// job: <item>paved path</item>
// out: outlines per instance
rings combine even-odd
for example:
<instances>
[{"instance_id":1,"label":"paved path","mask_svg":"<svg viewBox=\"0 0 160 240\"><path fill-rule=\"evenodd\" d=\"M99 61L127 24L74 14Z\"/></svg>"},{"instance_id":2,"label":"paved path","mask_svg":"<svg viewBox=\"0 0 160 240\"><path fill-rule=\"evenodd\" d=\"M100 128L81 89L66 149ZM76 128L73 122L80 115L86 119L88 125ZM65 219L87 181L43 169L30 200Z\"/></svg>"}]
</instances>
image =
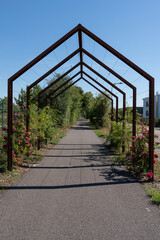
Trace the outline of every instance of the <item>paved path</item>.
<instances>
[{"instance_id":1,"label":"paved path","mask_svg":"<svg viewBox=\"0 0 160 240\"><path fill-rule=\"evenodd\" d=\"M112 166L108 160L107 153L103 147L101 141L83 120L80 120L56 146L47 153L43 161L38 165L28 170L19 181L9 189L5 191L0 198L0 240L51 240L109 240L156 240L160 239L160 208L151 204L144 190L127 172L123 167L117 166Z\"/></svg>"}]
</instances>

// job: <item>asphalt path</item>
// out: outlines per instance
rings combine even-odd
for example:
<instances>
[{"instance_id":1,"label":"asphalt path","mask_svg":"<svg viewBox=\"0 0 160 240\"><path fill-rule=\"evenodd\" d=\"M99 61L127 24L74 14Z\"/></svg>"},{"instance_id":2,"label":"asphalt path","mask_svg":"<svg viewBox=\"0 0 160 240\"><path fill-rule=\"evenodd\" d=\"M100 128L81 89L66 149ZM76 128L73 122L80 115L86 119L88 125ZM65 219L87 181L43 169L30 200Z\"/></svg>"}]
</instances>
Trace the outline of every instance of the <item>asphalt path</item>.
<instances>
[{"instance_id":1,"label":"asphalt path","mask_svg":"<svg viewBox=\"0 0 160 240\"><path fill-rule=\"evenodd\" d=\"M126 170L123 166L112 165L109 159L111 155L104 147L101 141L82 118L77 123L55 147L47 152L43 160L38 164L29 169L17 182L7 189L0 197L0 240L7 240L75 240L156 240L160 239L160 208L152 204L143 188Z\"/></svg>"}]
</instances>

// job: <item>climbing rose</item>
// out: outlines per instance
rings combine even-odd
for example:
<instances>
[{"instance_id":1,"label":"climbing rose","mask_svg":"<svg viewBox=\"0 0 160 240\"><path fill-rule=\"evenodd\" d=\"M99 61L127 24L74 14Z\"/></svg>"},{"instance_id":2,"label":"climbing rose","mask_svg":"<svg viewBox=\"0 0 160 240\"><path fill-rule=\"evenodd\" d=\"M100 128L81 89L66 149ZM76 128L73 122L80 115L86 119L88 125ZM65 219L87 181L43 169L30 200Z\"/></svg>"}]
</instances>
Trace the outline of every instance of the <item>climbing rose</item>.
<instances>
[{"instance_id":1,"label":"climbing rose","mask_svg":"<svg viewBox=\"0 0 160 240\"><path fill-rule=\"evenodd\" d=\"M135 160L135 157L132 157L132 160Z\"/></svg>"},{"instance_id":2,"label":"climbing rose","mask_svg":"<svg viewBox=\"0 0 160 240\"><path fill-rule=\"evenodd\" d=\"M158 162L156 161L158 160L154 159L154 163Z\"/></svg>"},{"instance_id":3,"label":"climbing rose","mask_svg":"<svg viewBox=\"0 0 160 240\"><path fill-rule=\"evenodd\" d=\"M17 162L18 166L20 162L18 160Z\"/></svg>"},{"instance_id":4,"label":"climbing rose","mask_svg":"<svg viewBox=\"0 0 160 240\"><path fill-rule=\"evenodd\" d=\"M20 138L19 140L18 138L18 142L21 142Z\"/></svg>"},{"instance_id":5,"label":"climbing rose","mask_svg":"<svg viewBox=\"0 0 160 240\"><path fill-rule=\"evenodd\" d=\"M134 146L130 146L130 149L134 148L132 147Z\"/></svg>"},{"instance_id":6,"label":"climbing rose","mask_svg":"<svg viewBox=\"0 0 160 240\"><path fill-rule=\"evenodd\" d=\"M23 148L19 149L22 151L23 151Z\"/></svg>"},{"instance_id":7,"label":"climbing rose","mask_svg":"<svg viewBox=\"0 0 160 240\"><path fill-rule=\"evenodd\" d=\"M28 151L28 154L32 153L30 152L32 151Z\"/></svg>"},{"instance_id":8,"label":"climbing rose","mask_svg":"<svg viewBox=\"0 0 160 240\"><path fill-rule=\"evenodd\" d=\"M151 172L150 171L147 175L148 179L151 179L153 177L153 173Z\"/></svg>"},{"instance_id":9,"label":"climbing rose","mask_svg":"<svg viewBox=\"0 0 160 240\"><path fill-rule=\"evenodd\" d=\"M2 127L2 130L5 131L7 129L4 127Z\"/></svg>"},{"instance_id":10,"label":"climbing rose","mask_svg":"<svg viewBox=\"0 0 160 240\"><path fill-rule=\"evenodd\" d=\"M8 139L6 138L8 137L4 136L4 140Z\"/></svg>"},{"instance_id":11,"label":"climbing rose","mask_svg":"<svg viewBox=\"0 0 160 240\"><path fill-rule=\"evenodd\" d=\"M23 109L24 107L22 104L21 108Z\"/></svg>"},{"instance_id":12,"label":"climbing rose","mask_svg":"<svg viewBox=\"0 0 160 240\"><path fill-rule=\"evenodd\" d=\"M14 127L13 130L16 130L16 127Z\"/></svg>"},{"instance_id":13,"label":"climbing rose","mask_svg":"<svg viewBox=\"0 0 160 240\"><path fill-rule=\"evenodd\" d=\"M15 153L14 155L13 153L13 157L16 157Z\"/></svg>"},{"instance_id":14,"label":"climbing rose","mask_svg":"<svg viewBox=\"0 0 160 240\"><path fill-rule=\"evenodd\" d=\"M158 154L154 154L154 157L157 158L158 158Z\"/></svg>"},{"instance_id":15,"label":"climbing rose","mask_svg":"<svg viewBox=\"0 0 160 240\"><path fill-rule=\"evenodd\" d=\"M134 137L136 136L132 136L132 139L136 138Z\"/></svg>"}]
</instances>

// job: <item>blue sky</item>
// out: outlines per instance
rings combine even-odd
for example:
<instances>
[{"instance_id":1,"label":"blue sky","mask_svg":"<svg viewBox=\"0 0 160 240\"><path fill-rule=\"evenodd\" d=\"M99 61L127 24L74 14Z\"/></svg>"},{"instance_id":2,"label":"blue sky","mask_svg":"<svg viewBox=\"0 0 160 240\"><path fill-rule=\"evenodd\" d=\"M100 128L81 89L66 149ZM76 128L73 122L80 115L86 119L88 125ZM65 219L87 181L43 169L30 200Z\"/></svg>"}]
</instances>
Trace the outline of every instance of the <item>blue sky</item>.
<instances>
[{"instance_id":1,"label":"blue sky","mask_svg":"<svg viewBox=\"0 0 160 240\"><path fill-rule=\"evenodd\" d=\"M160 8L160 0L136 0L132 1L124 0L83 0L79 1L73 0L7 0L0 0L0 97L7 96L7 79L56 41L73 28L80 23L139 66L155 78L155 91L160 93L160 16L159 12ZM148 97L148 82L104 49L84 35L83 38L84 41L83 46L89 51L129 81L134 83L138 90L137 99L138 106L142 106L142 98ZM44 73L77 48L77 35L72 38L34 67L29 72L25 74L14 83L14 96L17 96L21 88L25 88L27 84L29 85ZM91 66L114 83L119 82L117 79L85 56L84 58L87 64ZM60 73L64 72L79 61L77 56L56 72ZM132 91L124 84L117 86L126 91L128 104L132 106ZM119 94L95 75L85 69L90 75L96 79L110 90L111 90L119 96L121 102L121 95ZM85 91L91 91L95 94L97 92L82 81L77 84L82 87ZM40 85L45 86L45 81Z\"/></svg>"}]
</instances>

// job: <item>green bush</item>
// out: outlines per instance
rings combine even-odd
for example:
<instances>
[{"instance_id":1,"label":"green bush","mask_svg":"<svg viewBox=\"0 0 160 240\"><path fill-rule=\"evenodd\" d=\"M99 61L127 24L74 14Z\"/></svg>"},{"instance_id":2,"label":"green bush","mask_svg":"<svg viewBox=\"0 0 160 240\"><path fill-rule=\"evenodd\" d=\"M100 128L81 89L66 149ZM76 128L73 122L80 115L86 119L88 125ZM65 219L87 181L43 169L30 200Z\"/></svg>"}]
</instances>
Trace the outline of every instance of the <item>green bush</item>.
<instances>
[{"instance_id":1,"label":"green bush","mask_svg":"<svg viewBox=\"0 0 160 240\"><path fill-rule=\"evenodd\" d=\"M155 121L155 127L160 127L160 117L158 120L158 117Z\"/></svg>"}]
</instances>

